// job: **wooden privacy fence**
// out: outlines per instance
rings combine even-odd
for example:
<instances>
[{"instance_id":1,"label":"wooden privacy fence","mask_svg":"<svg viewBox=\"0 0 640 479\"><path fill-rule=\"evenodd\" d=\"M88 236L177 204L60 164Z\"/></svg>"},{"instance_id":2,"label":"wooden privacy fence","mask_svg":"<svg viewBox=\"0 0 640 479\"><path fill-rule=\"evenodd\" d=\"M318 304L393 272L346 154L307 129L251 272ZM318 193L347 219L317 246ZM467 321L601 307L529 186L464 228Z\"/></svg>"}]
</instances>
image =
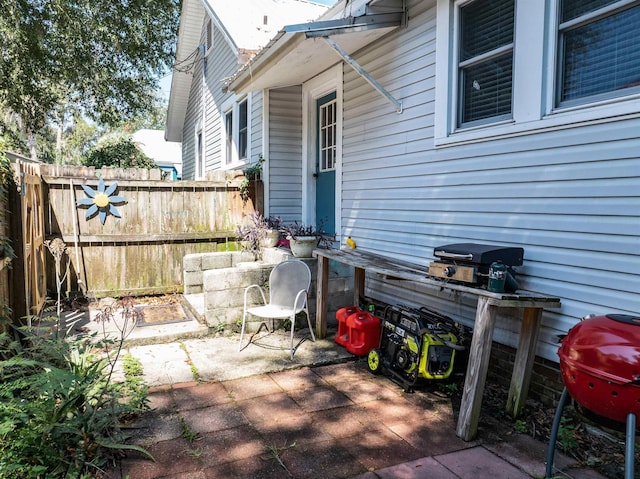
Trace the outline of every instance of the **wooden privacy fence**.
<instances>
[{"instance_id":1,"label":"wooden privacy fence","mask_svg":"<svg viewBox=\"0 0 640 479\"><path fill-rule=\"evenodd\" d=\"M4 245L0 242L0 332L5 331L6 326L3 322L9 315L8 310L11 306L10 301L10 278L9 273L12 260L8 251L5 251ZM9 194L0 186L0 238L8 238L10 234L9 221L10 223L9 204ZM0 181L2 181L2 172L0 172Z\"/></svg>"},{"instance_id":2,"label":"wooden privacy fence","mask_svg":"<svg viewBox=\"0 0 640 479\"><path fill-rule=\"evenodd\" d=\"M83 189L83 185L97 192L100 187L98 178L93 168L55 165L40 165L40 171L45 188L44 230L47 239L61 238L67 246L66 256L63 260L63 273L69 269L63 287L64 294L79 290L92 297L155 294L182 291L183 272L182 259L187 254L236 249L236 227L246 213L253 210L253 201L243 204L238 191L243 174L235 171L209 173L207 181L160 181L160 170L101 169L105 193L109 193L117 182L117 187L111 196L124 197L124 202L111 203L119 217L107 213L103 224L99 214L86 219L89 205L78 206L77 200L92 197ZM49 290L55 289L55 276L52 256L47 252L47 270Z\"/></svg>"},{"instance_id":3,"label":"wooden privacy fence","mask_svg":"<svg viewBox=\"0 0 640 479\"><path fill-rule=\"evenodd\" d=\"M6 152L13 163L14 169L15 190L10 191L8 210L10 217L10 236L15 254L7 283L10 294L10 306L13 310L14 318L37 314L45 302L46 296L46 283L44 229L44 207L43 186L40 174L40 164L15 154Z\"/></svg>"}]
</instances>

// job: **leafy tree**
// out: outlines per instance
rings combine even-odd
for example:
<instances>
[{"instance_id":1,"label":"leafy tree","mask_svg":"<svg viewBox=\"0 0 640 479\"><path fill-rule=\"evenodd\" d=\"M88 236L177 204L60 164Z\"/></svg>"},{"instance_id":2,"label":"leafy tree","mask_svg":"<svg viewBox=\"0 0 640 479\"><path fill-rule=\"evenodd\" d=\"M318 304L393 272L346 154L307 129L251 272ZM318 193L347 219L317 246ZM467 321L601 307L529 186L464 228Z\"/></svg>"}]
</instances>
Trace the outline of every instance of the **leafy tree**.
<instances>
[{"instance_id":1,"label":"leafy tree","mask_svg":"<svg viewBox=\"0 0 640 479\"><path fill-rule=\"evenodd\" d=\"M63 135L59 149L59 162L65 164L72 164L77 165L82 163L82 159L90 150L92 146L96 144L98 138L103 132L104 129L93 123L88 122L85 118L77 113L70 124L64 126L63 131Z\"/></svg>"},{"instance_id":2,"label":"leafy tree","mask_svg":"<svg viewBox=\"0 0 640 479\"><path fill-rule=\"evenodd\" d=\"M0 56L0 103L18 116L21 129L28 137L34 152L34 134L54 120L64 123L64 116L60 117L60 108L67 112L69 105L101 124L115 126L153 108L158 76L172 63L173 55L172 48L175 40L179 18L180 0L0 0L0 42L2 49Z\"/></svg>"},{"instance_id":3,"label":"leafy tree","mask_svg":"<svg viewBox=\"0 0 640 479\"><path fill-rule=\"evenodd\" d=\"M104 139L83 158L83 164L97 168L108 167L135 168L143 168L150 169L156 167L155 162L139 150L130 136L119 134L115 135L111 135Z\"/></svg>"},{"instance_id":4,"label":"leafy tree","mask_svg":"<svg viewBox=\"0 0 640 479\"><path fill-rule=\"evenodd\" d=\"M167 100L156 98L148 110L140 113L132 119L126 122L122 127L123 131L131 134L141 129L163 130L166 122L167 104Z\"/></svg>"}]
</instances>

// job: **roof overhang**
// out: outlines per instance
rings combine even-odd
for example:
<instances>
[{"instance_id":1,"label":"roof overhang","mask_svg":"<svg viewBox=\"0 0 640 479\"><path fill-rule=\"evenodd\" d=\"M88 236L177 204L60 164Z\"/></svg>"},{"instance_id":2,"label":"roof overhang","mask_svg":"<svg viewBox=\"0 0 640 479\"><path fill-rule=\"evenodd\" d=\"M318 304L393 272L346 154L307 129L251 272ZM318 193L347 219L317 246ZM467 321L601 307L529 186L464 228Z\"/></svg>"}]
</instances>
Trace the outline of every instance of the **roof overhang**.
<instances>
[{"instance_id":1,"label":"roof overhang","mask_svg":"<svg viewBox=\"0 0 640 479\"><path fill-rule=\"evenodd\" d=\"M351 55L405 23L406 9L403 0L370 0L359 12L342 18L285 26L260 53L238 71L229 81L226 86L228 90L241 94L257 90L283 87L300 84L319 74L340 61L343 57L323 39L330 36L347 55Z\"/></svg>"},{"instance_id":2,"label":"roof overhang","mask_svg":"<svg viewBox=\"0 0 640 479\"><path fill-rule=\"evenodd\" d=\"M167 119L165 127L165 140L172 142L182 142L182 132L193 75L193 71L183 71L174 69L171 84L171 92L167 112ZM185 2L182 6L181 19L178 36L178 43L176 47L176 64L183 62L197 49L200 42L200 34L205 13L202 3L198 1Z\"/></svg>"},{"instance_id":3,"label":"roof overhang","mask_svg":"<svg viewBox=\"0 0 640 479\"><path fill-rule=\"evenodd\" d=\"M211 19L233 53L243 63L265 45L284 24L320 17L327 12L327 6L303 0L245 0L232 2L228 0L183 0L176 50L176 57L167 112L165 138L169 141L181 142L190 93L193 75L201 75L202 71L193 71L193 65L202 65L201 59L203 54L200 45L201 35L205 16ZM218 44L215 54L221 49ZM349 0L359 2L368 0Z\"/></svg>"}]
</instances>

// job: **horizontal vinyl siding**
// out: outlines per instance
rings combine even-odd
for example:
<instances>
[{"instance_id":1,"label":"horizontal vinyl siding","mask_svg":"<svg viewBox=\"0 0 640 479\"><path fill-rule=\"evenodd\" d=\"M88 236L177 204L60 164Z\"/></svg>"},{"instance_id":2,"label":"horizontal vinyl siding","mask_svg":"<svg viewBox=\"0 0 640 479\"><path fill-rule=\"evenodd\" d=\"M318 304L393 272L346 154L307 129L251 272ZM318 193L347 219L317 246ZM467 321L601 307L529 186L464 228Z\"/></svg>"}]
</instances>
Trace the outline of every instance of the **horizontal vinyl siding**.
<instances>
[{"instance_id":1,"label":"horizontal vinyl siding","mask_svg":"<svg viewBox=\"0 0 640 479\"><path fill-rule=\"evenodd\" d=\"M183 129L182 145L182 157L183 165L182 180L195 180L195 162L196 148L195 143L196 127L201 120L202 116L202 69L202 62L201 57L198 53L198 59L193 66L193 76L185 118Z\"/></svg>"},{"instance_id":2,"label":"horizontal vinyl siding","mask_svg":"<svg viewBox=\"0 0 640 479\"><path fill-rule=\"evenodd\" d=\"M243 165L225 165L223 155L223 108L231 106L232 94L223 92L222 87L224 79L233 75L238 67L238 58L218 29L214 25L213 36L214 41L213 48L207 53L206 80L206 85L203 92L202 85L202 64L200 60L193 67L193 78L183 133L183 179L194 179L195 173L195 129L198 122L203 119L202 108L202 97L204 93L206 108L204 119L204 136L205 172L233 167L239 167ZM262 93L252 93L251 103L250 158L252 162L257 160L262 148ZM200 41L204 43L204 23Z\"/></svg>"},{"instance_id":3,"label":"horizontal vinyl siding","mask_svg":"<svg viewBox=\"0 0 640 479\"><path fill-rule=\"evenodd\" d=\"M223 114L222 107L232 95L222 91L223 79L232 75L237 69L237 57L218 29L214 27L214 41L213 54L209 55L207 70L207 95L208 99L207 110L207 147L205 171L219 170L228 167L224 162L222 144L225 140L223 136Z\"/></svg>"},{"instance_id":4,"label":"horizontal vinyl siding","mask_svg":"<svg viewBox=\"0 0 640 479\"><path fill-rule=\"evenodd\" d=\"M640 314L640 119L620 119L600 124L438 149L433 146L435 83L435 8L426 8L430 2L411 2L409 28L398 30L354 57L362 67L404 104L403 114L396 114L391 104L350 68L345 68L344 99L343 184L341 211L343 236L351 235L362 249L427 265L433 258L433 247L456 242L470 242L512 245L525 248L525 264L518 268L520 288L562 298L562 309L545 311L538 354L557 361L557 334L565 332L584 315L617 312ZM389 301L428 304L471 325L475 312L475 300L394 281L368 281L369 293ZM519 323L504 315L497 324L496 339L515 347Z\"/></svg>"},{"instance_id":5,"label":"horizontal vinyl siding","mask_svg":"<svg viewBox=\"0 0 640 479\"><path fill-rule=\"evenodd\" d=\"M302 216L302 88L297 86L270 91L269 96L269 203L271 215L282 217L285 222L300 221Z\"/></svg>"},{"instance_id":6,"label":"horizontal vinyl siding","mask_svg":"<svg viewBox=\"0 0 640 479\"><path fill-rule=\"evenodd\" d=\"M251 93L251 115L250 138L250 157L253 162L257 161L260 155L263 155L262 138L263 112L263 96L261 91Z\"/></svg>"}]
</instances>

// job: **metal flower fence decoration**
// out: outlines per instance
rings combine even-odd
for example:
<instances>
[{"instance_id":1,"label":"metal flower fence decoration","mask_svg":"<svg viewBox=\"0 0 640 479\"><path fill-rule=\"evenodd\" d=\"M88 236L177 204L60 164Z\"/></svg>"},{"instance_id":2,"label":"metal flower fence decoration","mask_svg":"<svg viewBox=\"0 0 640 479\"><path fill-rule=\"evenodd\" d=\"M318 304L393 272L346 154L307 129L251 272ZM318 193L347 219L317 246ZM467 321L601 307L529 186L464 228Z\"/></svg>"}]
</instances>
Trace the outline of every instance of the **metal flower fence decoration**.
<instances>
[{"instance_id":1,"label":"metal flower fence decoration","mask_svg":"<svg viewBox=\"0 0 640 479\"><path fill-rule=\"evenodd\" d=\"M118 218L122 218L114 204L121 204L126 201L124 197L118 196L112 196L118 186L116 181L107 187L105 187L104 179L100 178L98 185L97 190L85 185L81 185L88 198L84 198L77 200L77 206L89 206L84 218L88 220L97 214L103 226L108 213Z\"/></svg>"}]
</instances>

